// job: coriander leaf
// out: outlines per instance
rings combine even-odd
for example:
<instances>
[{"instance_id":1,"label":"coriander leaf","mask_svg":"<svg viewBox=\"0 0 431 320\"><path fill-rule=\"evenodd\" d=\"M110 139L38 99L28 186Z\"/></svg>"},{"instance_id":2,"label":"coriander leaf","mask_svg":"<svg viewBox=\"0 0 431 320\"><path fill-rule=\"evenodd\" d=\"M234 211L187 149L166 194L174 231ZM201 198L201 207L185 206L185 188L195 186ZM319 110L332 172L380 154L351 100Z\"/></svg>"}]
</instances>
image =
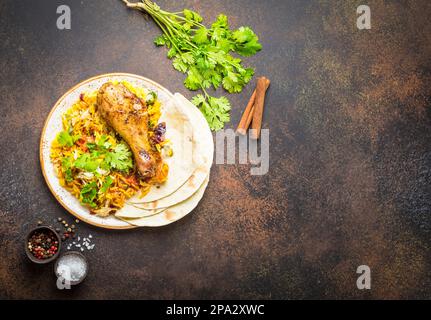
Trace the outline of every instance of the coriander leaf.
<instances>
[{"instance_id":1,"label":"coriander leaf","mask_svg":"<svg viewBox=\"0 0 431 320\"><path fill-rule=\"evenodd\" d=\"M222 14L220 14L217 18L215 22L213 23L211 27L212 29L223 28L228 29L229 27L228 23L228 19L226 15Z\"/></svg>"},{"instance_id":2,"label":"coriander leaf","mask_svg":"<svg viewBox=\"0 0 431 320\"><path fill-rule=\"evenodd\" d=\"M187 52L187 53L180 54L182 55L180 56L183 62L189 65L190 65L195 63L195 59L192 53L191 52Z\"/></svg>"},{"instance_id":3,"label":"coriander leaf","mask_svg":"<svg viewBox=\"0 0 431 320\"><path fill-rule=\"evenodd\" d=\"M97 143L97 146L104 149L108 149L111 148L112 144L108 141L109 139L109 137L107 135L103 134L99 139ZM88 147L88 142L87 145Z\"/></svg>"},{"instance_id":4,"label":"coriander leaf","mask_svg":"<svg viewBox=\"0 0 431 320\"><path fill-rule=\"evenodd\" d=\"M241 27L232 34L232 38L235 42L235 51L240 54L244 56L249 56L253 55L262 49L262 47L258 40L259 40L257 36L251 28L247 27Z\"/></svg>"},{"instance_id":5,"label":"coriander leaf","mask_svg":"<svg viewBox=\"0 0 431 320\"><path fill-rule=\"evenodd\" d=\"M123 143L120 143L115 146L114 151L115 153L119 154L120 157L124 159L131 156L132 155L130 150L128 146L127 145Z\"/></svg>"},{"instance_id":6,"label":"coriander leaf","mask_svg":"<svg viewBox=\"0 0 431 320\"><path fill-rule=\"evenodd\" d=\"M106 153L105 160L106 164L109 165L110 168L115 169L122 171L124 171L132 168L133 166L132 154L129 148L129 147L122 143L120 143L115 147L113 151Z\"/></svg>"},{"instance_id":7,"label":"coriander leaf","mask_svg":"<svg viewBox=\"0 0 431 320\"><path fill-rule=\"evenodd\" d=\"M177 54L177 50L173 47L168 51L167 56L170 60L171 59Z\"/></svg>"},{"instance_id":8,"label":"coriander leaf","mask_svg":"<svg viewBox=\"0 0 431 320\"><path fill-rule=\"evenodd\" d=\"M210 78L206 78L202 81L201 86L202 88L207 89L211 87L212 85L211 79Z\"/></svg>"},{"instance_id":9,"label":"coriander leaf","mask_svg":"<svg viewBox=\"0 0 431 320\"><path fill-rule=\"evenodd\" d=\"M215 72L211 75L211 82L215 90L216 89L219 87L222 80L222 76L219 73Z\"/></svg>"},{"instance_id":10,"label":"coriander leaf","mask_svg":"<svg viewBox=\"0 0 431 320\"><path fill-rule=\"evenodd\" d=\"M180 58L182 57L176 57L173 61L173 67L178 71L183 72L181 73L186 73L188 68L188 65Z\"/></svg>"},{"instance_id":11,"label":"coriander leaf","mask_svg":"<svg viewBox=\"0 0 431 320\"><path fill-rule=\"evenodd\" d=\"M69 157L66 157L61 160L61 164L63 169L67 169L71 168L73 163L73 159L72 156L67 156Z\"/></svg>"},{"instance_id":12,"label":"coriander leaf","mask_svg":"<svg viewBox=\"0 0 431 320\"><path fill-rule=\"evenodd\" d=\"M79 169L83 170L87 172L95 172L97 169L99 165L99 161L96 159L98 158L93 155L88 153L84 153L77 158L75 162L75 167Z\"/></svg>"},{"instance_id":13,"label":"coriander leaf","mask_svg":"<svg viewBox=\"0 0 431 320\"><path fill-rule=\"evenodd\" d=\"M220 38L220 39L216 41L216 47L220 50L226 53L227 53L234 49L234 44L229 40L225 38Z\"/></svg>"},{"instance_id":14,"label":"coriander leaf","mask_svg":"<svg viewBox=\"0 0 431 320\"><path fill-rule=\"evenodd\" d=\"M217 72L213 69L203 69L205 70L201 71L201 74L203 78L202 85L203 88L208 88L212 86L210 85L213 85L215 89L219 86L222 78L221 77L218 72Z\"/></svg>"},{"instance_id":15,"label":"coriander leaf","mask_svg":"<svg viewBox=\"0 0 431 320\"><path fill-rule=\"evenodd\" d=\"M237 43L244 43L248 42L254 38L256 36L252 30L248 27L240 27L239 29L233 32L232 37Z\"/></svg>"},{"instance_id":16,"label":"coriander leaf","mask_svg":"<svg viewBox=\"0 0 431 320\"><path fill-rule=\"evenodd\" d=\"M71 182L73 179L72 172L73 160L74 159L70 156L62 159L61 163L62 169L65 175L65 178L67 182Z\"/></svg>"},{"instance_id":17,"label":"coriander leaf","mask_svg":"<svg viewBox=\"0 0 431 320\"><path fill-rule=\"evenodd\" d=\"M229 34L228 30L227 30L223 28L216 28L214 29L213 29L211 37L212 40L217 41L224 39L229 38Z\"/></svg>"},{"instance_id":18,"label":"coriander leaf","mask_svg":"<svg viewBox=\"0 0 431 320\"><path fill-rule=\"evenodd\" d=\"M68 132L64 131L63 131L59 133L57 137L57 142L62 146L66 146L70 147L73 146L74 142L73 138Z\"/></svg>"},{"instance_id":19,"label":"coriander leaf","mask_svg":"<svg viewBox=\"0 0 431 320\"><path fill-rule=\"evenodd\" d=\"M202 76L199 72L196 67L191 67L187 73L188 75L184 82L184 85L189 89L194 91L200 89L203 81L204 80Z\"/></svg>"},{"instance_id":20,"label":"coriander leaf","mask_svg":"<svg viewBox=\"0 0 431 320\"><path fill-rule=\"evenodd\" d=\"M182 26L186 31L188 34L189 32L192 28L193 27L193 23L191 22L185 22Z\"/></svg>"},{"instance_id":21,"label":"coriander leaf","mask_svg":"<svg viewBox=\"0 0 431 320\"><path fill-rule=\"evenodd\" d=\"M196 65L199 70L205 70L209 69L212 70L214 69L216 65L215 61L211 59L211 60L205 56L200 56L196 61Z\"/></svg>"},{"instance_id":22,"label":"coriander leaf","mask_svg":"<svg viewBox=\"0 0 431 320\"><path fill-rule=\"evenodd\" d=\"M240 72L243 79L244 83L249 83L254 74L254 69L250 68L247 68Z\"/></svg>"},{"instance_id":23,"label":"coriander leaf","mask_svg":"<svg viewBox=\"0 0 431 320\"><path fill-rule=\"evenodd\" d=\"M107 192L109 188L112 184L114 180L113 179L111 176L107 176L104 181L100 190L101 193L103 194Z\"/></svg>"},{"instance_id":24,"label":"coriander leaf","mask_svg":"<svg viewBox=\"0 0 431 320\"><path fill-rule=\"evenodd\" d=\"M241 45L236 45L235 50L238 54L245 56L251 56L255 54L262 49L262 45L257 41L259 40L253 40L251 41Z\"/></svg>"},{"instance_id":25,"label":"coriander leaf","mask_svg":"<svg viewBox=\"0 0 431 320\"><path fill-rule=\"evenodd\" d=\"M155 45L159 46L163 46L167 44L166 37L163 35L160 36L154 39L154 41Z\"/></svg>"},{"instance_id":26,"label":"coriander leaf","mask_svg":"<svg viewBox=\"0 0 431 320\"><path fill-rule=\"evenodd\" d=\"M105 157L104 161L102 161L99 165L100 169L107 171L109 171L111 169L109 164L106 160L106 159Z\"/></svg>"},{"instance_id":27,"label":"coriander leaf","mask_svg":"<svg viewBox=\"0 0 431 320\"><path fill-rule=\"evenodd\" d=\"M195 33L195 34L193 38L193 42L197 44L203 44L208 42L208 31L207 29L202 27L203 28L198 29Z\"/></svg>"},{"instance_id":28,"label":"coriander leaf","mask_svg":"<svg viewBox=\"0 0 431 320\"><path fill-rule=\"evenodd\" d=\"M227 98L223 97L217 98L209 96L206 98L202 95L197 95L192 99L192 103L198 107L205 117L212 131L213 130L219 130L223 128L226 122L230 121L229 113L231 106Z\"/></svg>"},{"instance_id":29,"label":"coriander leaf","mask_svg":"<svg viewBox=\"0 0 431 320\"><path fill-rule=\"evenodd\" d=\"M197 106L202 105L200 104L205 103L206 99L202 94L197 94L199 95L194 96L191 100L192 103Z\"/></svg>"},{"instance_id":30,"label":"coriander leaf","mask_svg":"<svg viewBox=\"0 0 431 320\"><path fill-rule=\"evenodd\" d=\"M153 106L156 101L157 101L157 97L158 97L157 93L153 91L150 91L146 96L145 103L146 101L147 106Z\"/></svg>"},{"instance_id":31,"label":"coriander leaf","mask_svg":"<svg viewBox=\"0 0 431 320\"><path fill-rule=\"evenodd\" d=\"M95 207L97 206L95 202L94 201L97 195L97 184L96 182L92 182L88 184L87 184L81 189L80 194L80 199L82 203L90 205L91 207Z\"/></svg>"},{"instance_id":32,"label":"coriander leaf","mask_svg":"<svg viewBox=\"0 0 431 320\"><path fill-rule=\"evenodd\" d=\"M202 22L203 20L203 18L197 13L188 9L184 9L183 12L185 18L192 21L197 22Z\"/></svg>"},{"instance_id":33,"label":"coriander leaf","mask_svg":"<svg viewBox=\"0 0 431 320\"><path fill-rule=\"evenodd\" d=\"M87 142L86 145L86 146L91 152L97 150L97 144L95 143L91 143Z\"/></svg>"},{"instance_id":34,"label":"coriander leaf","mask_svg":"<svg viewBox=\"0 0 431 320\"><path fill-rule=\"evenodd\" d=\"M224 88L230 93L237 93L241 92L243 87L243 83L240 79L240 75L236 73L232 72L228 72L227 76L223 78L223 79L222 83Z\"/></svg>"},{"instance_id":35,"label":"coriander leaf","mask_svg":"<svg viewBox=\"0 0 431 320\"><path fill-rule=\"evenodd\" d=\"M226 56L224 52L222 51L215 51L217 52L212 51L207 53L210 60L214 61L214 63L217 63L221 65L225 65L227 60L226 61Z\"/></svg>"},{"instance_id":36,"label":"coriander leaf","mask_svg":"<svg viewBox=\"0 0 431 320\"><path fill-rule=\"evenodd\" d=\"M67 182L72 182L73 180L73 176L72 171L70 168L64 171L65 175L65 178Z\"/></svg>"}]
</instances>

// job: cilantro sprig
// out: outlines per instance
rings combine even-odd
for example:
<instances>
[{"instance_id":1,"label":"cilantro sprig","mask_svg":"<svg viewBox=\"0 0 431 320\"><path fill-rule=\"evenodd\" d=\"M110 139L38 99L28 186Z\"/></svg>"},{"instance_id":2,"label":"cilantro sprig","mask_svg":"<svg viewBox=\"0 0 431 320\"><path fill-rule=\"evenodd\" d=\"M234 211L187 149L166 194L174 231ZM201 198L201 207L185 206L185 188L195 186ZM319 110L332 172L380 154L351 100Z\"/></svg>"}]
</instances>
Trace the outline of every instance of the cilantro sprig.
<instances>
[{"instance_id":1,"label":"cilantro sprig","mask_svg":"<svg viewBox=\"0 0 431 320\"><path fill-rule=\"evenodd\" d=\"M199 94L191 100L202 111L212 130L222 129L225 123L230 121L230 112L231 106L229 100L224 96L217 98L209 95L207 91L211 86L215 89L222 87L229 93L239 93L254 75L254 69L243 67L241 59L231 53L246 57L251 56L260 51L262 47L257 36L250 27L241 27L234 31L229 28L228 18L221 13L209 29L202 23L203 19L198 13L188 9L175 13L162 10L158 5L149 0L144 0L134 3L124 0L128 7L140 10L150 15L164 33L153 41L158 46L166 46L168 50L167 57L172 60L173 68L187 75L184 84L191 91L202 90L203 94Z\"/></svg>"}]
</instances>

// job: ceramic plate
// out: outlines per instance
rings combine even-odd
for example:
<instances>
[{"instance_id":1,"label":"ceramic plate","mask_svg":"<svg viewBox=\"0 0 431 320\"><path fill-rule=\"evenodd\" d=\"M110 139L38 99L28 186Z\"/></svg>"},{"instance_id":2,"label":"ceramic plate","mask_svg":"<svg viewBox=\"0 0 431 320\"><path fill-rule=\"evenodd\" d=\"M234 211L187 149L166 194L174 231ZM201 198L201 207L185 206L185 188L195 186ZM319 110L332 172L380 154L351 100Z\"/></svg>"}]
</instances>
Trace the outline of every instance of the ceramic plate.
<instances>
[{"instance_id":1,"label":"ceramic plate","mask_svg":"<svg viewBox=\"0 0 431 320\"><path fill-rule=\"evenodd\" d=\"M142 87L157 92L162 105L166 105L173 96L168 90L159 84L149 79L137 75L121 73L114 73L112 74L106 74L94 77L79 83L68 91L58 100L49 114L44 126L42 133L40 145L40 158L42 171L49 188L55 197L66 210L81 220L93 225L104 228L115 229L127 229L136 227L124 221L116 218L112 216L104 218L90 214L89 209L80 204L79 200L77 199L64 188L60 184L54 170L54 166L50 159L50 149L51 145L58 133L62 131L62 125L61 116L78 100L81 93L94 91L99 89L105 82L112 81L129 81L133 86ZM166 219L165 223L161 223L160 217L155 216L157 223L148 218L148 226L162 226L174 222L170 220Z\"/></svg>"}]
</instances>

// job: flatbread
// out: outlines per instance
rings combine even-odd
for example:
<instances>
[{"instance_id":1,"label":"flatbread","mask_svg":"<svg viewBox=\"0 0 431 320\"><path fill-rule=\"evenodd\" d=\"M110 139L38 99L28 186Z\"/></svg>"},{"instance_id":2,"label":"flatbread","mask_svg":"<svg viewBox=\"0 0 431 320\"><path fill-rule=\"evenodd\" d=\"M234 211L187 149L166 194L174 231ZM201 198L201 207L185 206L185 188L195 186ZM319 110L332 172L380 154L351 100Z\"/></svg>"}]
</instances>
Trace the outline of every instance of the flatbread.
<instances>
[{"instance_id":1,"label":"flatbread","mask_svg":"<svg viewBox=\"0 0 431 320\"><path fill-rule=\"evenodd\" d=\"M120 210L115 213L115 217L120 218L135 218L150 217L164 211L166 209L146 210L141 207L126 203L124 207Z\"/></svg>"},{"instance_id":2,"label":"flatbread","mask_svg":"<svg viewBox=\"0 0 431 320\"><path fill-rule=\"evenodd\" d=\"M202 198L209 181L209 176L207 176L204 182L194 194L189 198L184 201L177 204L153 216L135 219L119 218L125 221L132 225L136 226L145 227L157 227L166 225L176 221L182 218L192 211L198 204Z\"/></svg>"},{"instance_id":3,"label":"flatbread","mask_svg":"<svg viewBox=\"0 0 431 320\"><path fill-rule=\"evenodd\" d=\"M170 207L185 200L193 195L202 184L209 174L213 161L214 146L212 134L207 122L197 107L193 105L190 101L177 92L174 96L175 103L183 110L187 113L193 125L193 134L195 146L193 150L194 161L201 164L193 173L183 186L170 195L155 201L148 202L146 198L139 202L135 202L135 204L139 203L139 206L145 209L157 209Z\"/></svg>"},{"instance_id":4,"label":"flatbread","mask_svg":"<svg viewBox=\"0 0 431 320\"><path fill-rule=\"evenodd\" d=\"M143 197L142 201L148 202L157 200L172 194L186 182L199 165L199 163L195 163L194 159L189 155L192 155L194 147L193 138L193 128L192 123L186 112L182 109L178 107L171 99L163 108L160 122L166 122L166 139L170 140L173 152L172 157L164 156L164 162L169 165L169 171L167 181L159 186L153 186L148 194Z\"/></svg>"}]
</instances>

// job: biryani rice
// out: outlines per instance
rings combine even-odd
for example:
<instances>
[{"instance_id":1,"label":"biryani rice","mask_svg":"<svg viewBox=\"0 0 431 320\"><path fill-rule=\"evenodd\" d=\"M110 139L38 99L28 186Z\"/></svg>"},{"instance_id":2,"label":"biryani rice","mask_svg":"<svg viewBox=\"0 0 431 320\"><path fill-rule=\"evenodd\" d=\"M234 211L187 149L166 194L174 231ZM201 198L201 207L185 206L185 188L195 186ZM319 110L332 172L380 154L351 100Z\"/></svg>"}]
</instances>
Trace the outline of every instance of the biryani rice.
<instances>
[{"instance_id":1,"label":"biryani rice","mask_svg":"<svg viewBox=\"0 0 431 320\"><path fill-rule=\"evenodd\" d=\"M129 170L105 170L98 168L94 173L85 171L72 166L70 170L65 170L65 163L75 161L84 154L89 152L89 144L107 143L114 148L120 144L127 145L124 141L101 117L97 110L97 91L81 94L80 98L62 117L63 132L68 132L70 136L74 137L73 145L62 145L56 138L51 145L51 158L61 185L65 188L85 205L83 197L83 192L91 186L97 186L97 194L93 194L94 200L90 207L91 212L100 216L108 216L124 206L126 200L137 194L141 198L148 193L153 185L163 183L167 178L169 168L165 163L161 174L148 181L142 179L134 166ZM154 102L148 106L149 122L150 128L157 126L161 113L161 106L160 102L156 97ZM136 87L127 82L121 82L141 100L146 101L147 93L145 89ZM160 152L168 144L167 140L154 147ZM130 151L131 161L134 161ZM171 153L171 148L166 149ZM152 135L151 129L149 135Z\"/></svg>"}]
</instances>

